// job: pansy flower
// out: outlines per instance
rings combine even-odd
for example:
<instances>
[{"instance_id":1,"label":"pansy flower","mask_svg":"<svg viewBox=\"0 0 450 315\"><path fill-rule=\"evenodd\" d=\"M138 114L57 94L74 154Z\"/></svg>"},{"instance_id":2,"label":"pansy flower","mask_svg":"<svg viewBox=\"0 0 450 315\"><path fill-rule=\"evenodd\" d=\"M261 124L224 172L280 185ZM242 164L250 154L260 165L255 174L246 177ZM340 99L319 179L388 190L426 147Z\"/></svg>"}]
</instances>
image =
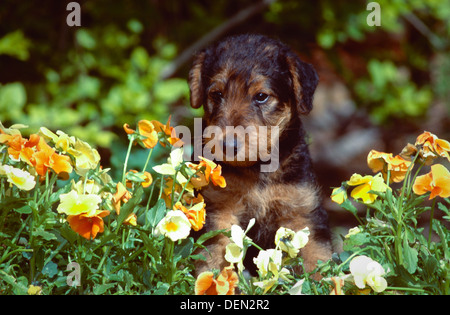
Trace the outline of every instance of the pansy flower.
<instances>
[{"instance_id":1,"label":"pansy flower","mask_svg":"<svg viewBox=\"0 0 450 315\"><path fill-rule=\"evenodd\" d=\"M153 179L150 173L146 171L144 172L139 172L135 170L130 170L126 175L127 180L126 182L126 186L131 189L134 181L138 182L145 188L149 187L152 183Z\"/></svg>"},{"instance_id":2,"label":"pansy flower","mask_svg":"<svg viewBox=\"0 0 450 315\"><path fill-rule=\"evenodd\" d=\"M205 177L207 181L211 180L215 186L218 186L222 188L226 187L226 183L225 179L221 174L221 166L217 164L210 160L203 157L199 157L201 160L199 164L200 166L204 166L206 168L205 171Z\"/></svg>"},{"instance_id":3,"label":"pansy flower","mask_svg":"<svg viewBox=\"0 0 450 315\"><path fill-rule=\"evenodd\" d=\"M342 187L334 188L331 195L331 200L337 203L338 204L342 204L348 198L347 196L347 192L345 188L346 187L340 186Z\"/></svg>"},{"instance_id":4,"label":"pansy flower","mask_svg":"<svg viewBox=\"0 0 450 315\"><path fill-rule=\"evenodd\" d=\"M116 188L117 190L115 194L114 193L112 199L113 207L115 210L117 215L119 215L122 202L124 203L128 202L129 198L130 200L132 196L131 194L121 182L118 182Z\"/></svg>"},{"instance_id":5,"label":"pansy flower","mask_svg":"<svg viewBox=\"0 0 450 315\"><path fill-rule=\"evenodd\" d=\"M11 184L15 185L17 187L21 190L28 191L34 188L36 183L35 178L29 172L13 167L9 165L0 165L0 175L7 175L7 181Z\"/></svg>"},{"instance_id":6,"label":"pansy flower","mask_svg":"<svg viewBox=\"0 0 450 315\"><path fill-rule=\"evenodd\" d=\"M106 210L97 210L94 214L90 215L88 213L84 213L77 215L70 215L66 218L72 230L74 231L86 239L90 240L95 238L98 233L102 233L104 230L104 223L102 218L108 216L110 212Z\"/></svg>"},{"instance_id":7,"label":"pansy flower","mask_svg":"<svg viewBox=\"0 0 450 315\"><path fill-rule=\"evenodd\" d=\"M60 203L57 209L58 213L64 213L68 215L77 215L84 214L87 216L94 216L99 207L101 200L100 196L93 194L78 194L74 189L68 193L60 195Z\"/></svg>"},{"instance_id":8,"label":"pansy flower","mask_svg":"<svg viewBox=\"0 0 450 315\"><path fill-rule=\"evenodd\" d=\"M435 135L427 131L426 131L417 137L415 144L416 147L421 147L425 158L430 156L435 157L440 156L446 158L450 161L450 144L447 140L440 139Z\"/></svg>"},{"instance_id":9,"label":"pansy flower","mask_svg":"<svg viewBox=\"0 0 450 315\"><path fill-rule=\"evenodd\" d=\"M178 240L187 238L189 236L191 225L185 214L179 210L170 210L166 215L158 224L155 229L155 235L163 235L169 238L174 242Z\"/></svg>"},{"instance_id":10,"label":"pansy flower","mask_svg":"<svg viewBox=\"0 0 450 315\"><path fill-rule=\"evenodd\" d=\"M155 126L155 130L158 132L162 132L169 143L174 147L181 147L184 143L177 137L176 133L175 128L171 127L170 124L171 117L170 116L166 124L167 125L165 125L160 122L155 120L151 121L154 126ZM165 147L165 143L161 141L160 140L161 145Z\"/></svg>"},{"instance_id":11,"label":"pansy flower","mask_svg":"<svg viewBox=\"0 0 450 315\"><path fill-rule=\"evenodd\" d=\"M232 265L224 268L216 278L214 278L214 274L211 272L204 272L199 275L195 283L195 295L234 295L235 291L238 281L238 276L234 270Z\"/></svg>"},{"instance_id":12,"label":"pansy flower","mask_svg":"<svg viewBox=\"0 0 450 315\"><path fill-rule=\"evenodd\" d=\"M362 255L363 256L358 256L352 259L349 266L350 271L353 277L355 283L358 288L364 289L367 283L375 292L381 292L385 290L387 286L387 282L384 278L385 272L384 268L377 262L366 256Z\"/></svg>"},{"instance_id":13,"label":"pansy flower","mask_svg":"<svg viewBox=\"0 0 450 315\"><path fill-rule=\"evenodd\" d=\"M390 153L379 152L375 150L371 150L368 155L367 160L368 165L374 173L380 172L381 171L385 180L387 180L387 174L389 170L390 176L390 182L400 182L404 179L409 167L410 167L411 163L410 161L406 160L399 155L395 156L395 157Z\"/></svg>"},{"instance_id":14,"label":"pansy flower","mask_svg":"<svg viewBox=\"0 0 450 315\"><path fill-rule=\"evenodd\" d=\"M413 188L414 193L418 195L422 195L430 191L430 200L438 196L445 198L450 197L450 173L447 168L440 164L436 164L431 166L431 171L427 174L417 177L414 183Z\"/></svg>"},{"instance_id":15,"label":"pansy flower","mask_svg":"<svg viewBox=\"0 0 450 315\"><path fill-rule=\"evenodd\" d=\"M91 147L88 143L78 139L77 138L73 147L68 148L67 152L72 155L75 159L75 172L79 175L84 177L89 170L96 169L100 161L100 156L97 150Z\"/></svg>"},{"instance_id":16,"label":"pansy flower","mask_svg":"<svg viewBox=\"0 0 450 315\"><path fill-rule=\"evenodd\" d=\"M292 258L296 257L300 249L307 245L309 240L309 236L310 232L308 227L305 228L296 232L288 228L280 227L277 231L275 237L275 245L280 249L288 254Z\"/></svg>"},{"instance_id":17,"label":"pansy flower","mask_svg":"<svg viewBox=\"0 0 450 315\"><path fill-rule=\"evenodd\" d=\"M188 208L184 206L183 206L181 202L177 202L174 206L173 210L179 210L183 212L185 214L189 221L193 230L198 231L202 229L204 224L205 224L206 213L205 208L205 204L203 200L203 197L199 196L201 197L199 201Z\"/></svg>"},{"instance_id":18,"label":"pansy flower","mask_svg":"<svg viewBox=\"0 0 450 315\"><path fill-rule=\"evenodd\" d=\"M42 177L44 177L49 168L54 170L56 174L67 173L67 174L71 173L73 169L72 167L70 158L68 156L59 154L52 148L47 144L43 138L41 138L37 146L37 151L31 156L30 161L36 170L37 173Z\"/></svg>"},{"instance_id":19,"label":"pansy flower","mask_svg":"<svg viewBox=\"0 0 450 315\"><path fill-rule=\"evenodd\" d=\"M250 229L254 226L256 220L253 217L249 222L247 227L245 231L238 225L231 225L231 238L232 242L226 246L226 253L224 258L229 262L238 264L238 268L241 272L244 269L243 260L246 247L244 241L251 241L251 239L246 235Z\"/></svg>"},{"instance_id":20,"label":"pansy flower","mask_svg":"<svg viewBox=\"0 0 450 315\"><path fill-rule=\"evenodd\" d=\"M351 196L355 199L362 199L363 202L367 204L373 203L376 200L377 196L376 194L370 193L370 191L381 192L385 192L389 188L384 181L381 173L376 174L378 175L372 176L368 175L364 176L357 174L353 174L349 181L346 183L350 186L357 186L351 191Z\"/></svg>"}]
</instances>

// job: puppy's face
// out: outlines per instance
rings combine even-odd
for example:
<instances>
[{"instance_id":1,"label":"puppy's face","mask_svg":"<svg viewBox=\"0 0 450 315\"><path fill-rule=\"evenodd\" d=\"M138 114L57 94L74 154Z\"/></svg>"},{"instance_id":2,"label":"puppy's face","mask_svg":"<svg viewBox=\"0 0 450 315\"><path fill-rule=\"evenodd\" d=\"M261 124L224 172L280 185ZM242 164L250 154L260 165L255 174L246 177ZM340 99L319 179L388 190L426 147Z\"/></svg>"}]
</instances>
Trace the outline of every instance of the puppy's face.
<instances>
[{"instance_id":1,"label":"puppy's face","mask_svg":"<svg viewBox=\"0 0 450 315\"><path fill-rule=\"evenodd\" d=\"M244 35L229 38L201 52L197 55L190 73L189 80L191 95L191 106L197 108L204 105L204 117L207 127L204 133L205 149L208 145L214 157L234 166L249 166L260 160L266 161L278 136L287 128L293 116L308 113L312 107L312 98L318 79L313 67L303 62L283 44L263 36L255 35Z\"/></svg>"}]
</instances>

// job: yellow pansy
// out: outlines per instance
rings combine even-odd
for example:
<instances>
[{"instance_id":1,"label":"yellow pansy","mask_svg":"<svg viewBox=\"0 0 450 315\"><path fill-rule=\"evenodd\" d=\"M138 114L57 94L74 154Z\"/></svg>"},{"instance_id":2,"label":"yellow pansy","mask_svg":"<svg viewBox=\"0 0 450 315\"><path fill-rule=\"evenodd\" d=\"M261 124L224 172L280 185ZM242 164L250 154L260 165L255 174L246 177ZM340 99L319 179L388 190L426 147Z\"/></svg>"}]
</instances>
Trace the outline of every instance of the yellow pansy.
<instances>
[{"instance_id":1,"label":"yellow pansy","mask_svg":"<svg viewBox=\"0 0 450 315\"><path fill-rule=\"evenodd\" d=\"M389 188L384 181L381 173L374 176L367 175L365 177L358 174L353 174L349 181L346 183L350 186L357 186L351 191L351 196L355 199L362 199L363 202L367 204L373 203L376 199L378 195L368 192L370 191L381 192L385 192Z\"/></svg>"},{"instance_id":2,"label":"yellow pansy","mask_svg":"<svg viewBox=\"0 0 450 315\"><path fill-rule=\"evenodd\" d=\"M352 275L355 283L358 288L364 289L367 283L375 292L381 292L385 290L387 286L387 283L383 276L385 275L385 271L383 267L377 262L366 256L362 255L363 256L358 256L352 259L349 266Z\"/></svg>"},{"instance_id":3,"label":"yellow pansy","mask_svg":"<svg viewBox=\"0 0 450 315\"><path fill-rule=\"evenodd\" d=\"M430 191L430 200L438 196L445 198L450 197L450 172L443 165L439 164L431 165L431 171L424 175L417 177L413 186L413 191L418 195L422 195Z\"/></svg>"},{"instance_id":4,"label":"yellow pansy","mask_svg":"<svg viewBox=\"0 0 450 315\"><path fill-rule=\"evenodd\" d=\"M42 291L42 287L40 286L30 285L27 292L29 296L30 295L41 295Z\"/></svg>"},{"instance_id":5,"label":"yellow pansy","mask_svg":"<svg viewBox=\"0 0 450 315\"><path fill-rule=\"evenodd\" d=\"M31 174L26 171L13 167L9 165L0 165L0 174L3 174L7 176L7 181L22 190L28 191L34 188L36 183L35 178Z\"/></svg>"},{"instance_id":6,"label":"yellow pansy","mask_svg":"<svg viewBox=\"0 0 450 315\"><path fill-rule=\"evenodd\" d=\"M169 238L174 242L181 239L188 237L191 229L191 225L185 214L180 210L173 210L168 212L164 218L160 221L156 227L155 231L155 235L163 235Z\"/></svg>"},{"instance_id":7,"label":"yellow pansy","mask_svg":"<svg viewBox=\"0 0 450 315\"><path fill-rule=\"evenodd\" d=\"M72 155L75 159L75 170L77 174L81 176L85 176L88 171L92 169L95 169L100 161L100 156L97 150L92 148L89 144L81 140L77 139L73 147L69 148L67 152Z\"/></svg>"},{"instance_id":8,"label":"yellow pansy","mask_svg":"<svg viewBox=\"0 0 450 315\"><path fill-rule=\"evenodd\" d=\"M86 214L86 216L94 216L99 207L101 200L100 196L93 194L79 194L73 190L68 193L60 195L60 203L57 209L58 213L64 213L68 215L75 215Z\"/></svg>"},{"instance_id":9,"label":"yellow pansy","mask_svg":"<svg viewBox=\"0 0 450 315\"><path fill-rule=\"evenodd\" d=\"M347 201L347 192L345 188L343 187L337 187L339 188L334 188L331 195L331 200L337 203L338 204L342 204L346 199Z\"/></svg>"},{"instance_id":10,"label":"yellow pansy","mask_svg":"<svg viewBox=\"0 0 450 315\"><path fill-rule=\"evenodd\" d=\"M292 258L296 257L300 249L304 247L307 243L309 239L309 228L307 227L304 229L297 232L283 227L280 227L277 231L275 237L275 243L277 247L288 254Z\"/></svg>"}]
</instances>

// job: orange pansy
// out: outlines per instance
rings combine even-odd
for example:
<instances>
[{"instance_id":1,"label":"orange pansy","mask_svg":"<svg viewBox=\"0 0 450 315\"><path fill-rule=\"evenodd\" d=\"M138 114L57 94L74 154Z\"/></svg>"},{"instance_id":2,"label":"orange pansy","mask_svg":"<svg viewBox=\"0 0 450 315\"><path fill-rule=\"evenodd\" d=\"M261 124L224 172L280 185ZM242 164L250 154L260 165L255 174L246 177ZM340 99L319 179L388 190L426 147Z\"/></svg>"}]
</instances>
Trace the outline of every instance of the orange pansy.
<instances>
[{"instance_id":1,"label":"orange pansy","mask_svg":"<svg viewBox=\"0 0 450 315\"><path fill-rule=\"evenodd\" d=\"M123 126L124 130L127 134L131 134L135 133L135 130L131 129L127 123L126 122Z\"/></svg>"},{"instance_id":2,"label":"orange pansy","mask_svg":"<svg viewBox=\"0 0 450 315\"><path fill-rule=\"evenodd\" d=\"M198 202L188 209L179 202L176 203L173 208L175 210L180 210L185 214L188 219L190 223L192 228L196 231L198 231L202 229L205 223L206 215L205 205L203 201L203 197L201 197L201 201Z\"/></svg>"},{"instance_id":3,"label":"orange pansy","mask_svg":"<svg viewBox=\"0 0 450 315\"><path fill-rule=\"evenodd\" d=\"M438 196L445 198L450 197L450 173L443 165L439 164L431 165L431 171L427 174L417 177L414 183L413 188L414 193L418 195L422 195L430 191L430 200Z\"/></svg>"},{"instance_id":4,"label":"orange pansy","mask_svg":"<svg viewBox=\"0 0 450 315\"><path fill-rule=\"evenodd\" d=\"M158 142L158 133L153 123L147 120L142 120L138 122L138 126L139 134L144 137L146 138L142 140L142 142L145 147L150 149L151 148L155 147Z\"/></svg>"},{"instance_id":5,"label":"orange pansy","mask_svg":"<svg viewBox=\"0 0 450 315\"><path fill-rule=\"evenodd\" d=\"M167 140L172 146L176 147L180 147L184 144L183 143L176 135L175 129L174 128L170 126L170 122L171 118L170 116L166 124L167 125L165 125L160 122L155 120L151 121L155 127L156 132L162 132L168 137ZM162 141L161 143L160 141L161 145L165 146L165 145Z\"/></svg>"},{"instance_id":6,"label":"orange pansy","mask_svg":"<svg viewBox=\"0 0 450 315\"><path fill-rule=\"evenodd\" d=\"M89 216L85 213L77 215L69 215L66 220L69 222L71 229L83 237L89 240L95 238L100 231L101 234L104 230L104 223L102 218L108 216L110 212L106 210L101 210L96 212L95 216Z\"/></svg>"},{"instance_id":7,"label":"orange pansy","mask_svg":"<svg viewBox=\"0 0 450 315\"><path fill-rule=\"evenodd\" d=\"M199 275L196 281L195 286L195 295L234 295L235 289L237 285L238 281L238 277L232 266L229 266L224 268L216 279L214 279L214 274L211 272L204 272Z\"/></svg>"},{"instance_id":8,"label":"orange pansy","mask_svg":"<svg viewBox=\"0 0 450 315\"><path fill-rule=\"evenodd\" d=\"M426 131L417 137L415 145L422 147L424 158L431 154L447 158L450 162L450 155L449 157L450 148L450 144L447 140L440 139L435 135L427 131Z\"/></svg>"},{"instance_id":9,"label":"orange pansy","mask_svg":"<svg viewBox=\"0 0 450 315\"><path fill-rule=\"evenodd\" d=\"M29 140L23 138L20 133L14 134L12 135L0 133L0 143L5 143L9 146L8 150L8 154L11 155L14 159L18 160L20 158L26 162L28 162L28 157L35 151L31 149L36 146L39 142L40 138L38 135L34 134L31 135ZM26 153L23 152L26 151Z\"/></svg>"},{"instance_id":10,"label":"orange pansy","mask_svg":"<svg viewBox=\"0 0 450 315\"><path fill-rule=\"evenodd\" d=\"M215 186L218 186L222 188L226 187L226 183L225 179L221 174L221 166L217 164L210 160L203 157L199 157L201 160L199 164L199 166L204 166L206 167L205 172L205 177L207 181L211 180Z\"/></svg>"},{"instance_id":11,"label":"orange pansy","mask_svg":"<svg viewBox=\"0 0 450 315\"><path fill-rule=\"evenodd\" d=\"M117 215L121 214L120 213L120 209L121 205L122 202L126 203L132 197L131 193L125 188L125 186L120 182L116 185L117 191L113 196L112 200L114 209L115 209Z\"/></svg>"},{"instance_id":12,"label":"orange pansy","mask_svg":"<svg viewBox=\"0 0 450 315\"><path fill-rule=\"evenodd\" d=\"M131 213L123 222L124 225L129 225L136 226L137 224L137 215L135 213Z\"/></svg>"},{"instance_id":13,"label":"orange pansy","mask_svg":"<svg viewBox=\"0 0 450 315\"><path fill-rule=\"evenodd\" d=\"M38 151L32 155L30 159L31 163L35 168L38 174L43 177L49 168L53 169L57 174L63 173L71 173L73 169L68 156L61 155L56 153L55 150L48 145L42 137L37 146Z\"/></svg>"},{"instance_id":14,"label":"orange pansy","mask_svg":"<svg viewBox=\"0 0 450 315\"><path fill-rule=\"evenodd\" d=\"M368 155L367 160L368 165L374 173L380 172L381 171L385 180L387 180L387 172L390 171L390 182L401 182L404 178L411 163L411 162L405 159L398 155L394 157L391 153L379 152L375 150L371 150Z\"/></svg>"}]
</instances>

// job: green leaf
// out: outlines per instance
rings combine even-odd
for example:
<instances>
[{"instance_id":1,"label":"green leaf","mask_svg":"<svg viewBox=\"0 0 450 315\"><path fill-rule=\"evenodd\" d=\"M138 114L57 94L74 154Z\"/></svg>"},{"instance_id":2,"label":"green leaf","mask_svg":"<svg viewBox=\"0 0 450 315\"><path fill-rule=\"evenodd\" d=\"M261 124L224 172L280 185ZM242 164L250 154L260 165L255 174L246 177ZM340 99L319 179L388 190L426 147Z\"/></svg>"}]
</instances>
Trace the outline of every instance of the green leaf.
<instances>
[{"instance_id":1,"label":"green leaf","mask_svg":"<svg viewBox=\"0 0 450 315\"><path fill-rule=\"evenodd\" d=\"M435 275L438 269L438 264L439 264L436 258L432 256L427 256L424 260L424 273L429 277L432 279Z\"/></svg>"},{"instance_id":2,"label":"green leaf","mask_svg":"<svg viewBox=\"0 0 450 315\"><path fill-rule=\"evenodd\" d=\"M348 238L344 240L343 247L344 251L353 251L369 243L371 239L370 234L365 232L360 232L360 233L352 235Z\"/></svg>"},{"instance_id":3,"label":"green leaf","mask_svg":"<svg viewBox=\"0 0 450 315\"><path fill-rule=\"evenodd\" d=\"M95 295L99 295L103 294L108 290L116 286L116 284L112 283L108 284L96 285L93 290L93 292Z\"/></svg>"},{"instance_id":4,"label":"green leaf","mask_svg":"<svg viewBox=\"0 0 450 315\"><path fill-rule=\"evenodd\" d=\"M183 259L187 257L191 254L194 244L194 241L192 237L190 237L184 240L183 240L181 244L175 246L174 251L174 256L181 256L181 259Z\"/></svg>"},{"instance_id":5,"label":"green leaf","mask_svg":"<svg viewBox=\"0 0 450 315\"><path fill-rule=\"evenodd\" d=\"M117 225L116 230L119 229L124 220L129 216L140 202L143 194L143 190L142 186L139 186L139 187L136 191L131 199L121 207L119 217L118 215L117 221Z\"/></svg>"},{"instance_id":6,"label":"green leaf","mask_svg":"<svg viewBox=\"0 0 450 315\"><path fill-rule=\"evenodd\" d=\"M43 274L48 276L50 279L58 273L58 265L51 261L45 265L42 271Z\"/></svg>"},{"instance_id":7,"label":"green leaf","mask_svg":"<svg viewBox=\"0 0 450 315\"><path fill-rule=\"evenodd\" d=\"M5 272L2 270L0 270L0 279L1 279L8 284L12 286L15 294L19 294L24 295L22 294L27 294L28 286L28 282L26 278L24 277L20 277L16 280L13 276L9 275Z\"/></svg>"},{"instance_id":8,"label":"green leaf","mask_svg":"<svg viewBox=\"0 0 450 315\"><path fill-rule=\"evenodd\" d=\"M31 41L26 38L21 30L16 30L16 31L6 34L4 37L0 38L0 55L3 54L9 55L23 61L27 60L29 57L29 48L31 45Z\"/></svg>"},{"instance_id":9,"label":"green leaf","mask_svg":"<svg viewBox=\"0 0 450 315\"><path fill-rule=\"evenodd\" d=\"M159 284L158 282L157 288L154 292L153 294L156 295L165 295L168 291L170 287L171 286L167 283L164 283L160 282Z\"/></svg>"},{"instance_id":10,"label":"green leaf","mask_svg":"<svg viewBox=\"0 0 450 315\"><path fill-rule=\"evenodd\" d=\"M155 242L151 240L150 239L143 231L142 233L141 231L140 236L143 241L144 245L150 254L154 257L156 261L159 261L160 259L160 253L156 246L155 247Z\"/></svg>"},{"instance_id":11,"label":"green leaf","mask_svg":"<svg viewBox=\"0 0 450 315\"><path fill-rule=\"evenodd\" d=\"M88 30L81 28L76 32L76 39L79 44L84 48L89 49L94 49L96 46L96 39L90 34Z\"/></svg>"},{"instance_id":12,"label":"green leaf","mask_svg":"<svg viewBox=\"0 0 450 315\"><path fill-rule=\"evenodd\" d=\"M210 231L203 234L198 238L195 244L197 245L201 245L208 240L216 236L225 232L226 230L224 229L222 230L220 230Z\"/></svg>"},{"instance_id":13,"label":"green leaf","mask_svg":"<svg viewBox=\"0 0 450 315\"><path fill-rule=\"evenodd\" d=\"M77 236L76 232L75 232L66 224L61 227L60 232L61 236L65 239L71 243L69 244L74 244L77 240L78 237Z\"/></svg>"},{"instance_id":14,"label":"green leaf","mask_svg":"<svg viewBox=\"0 0 450 315\"><path fill-rule=\"evenodd\" d=\"M19 82L14 82L0 86L0 111L2 114L4 120L20 120L23 116L23 108L26 103L27 97L25 88L23 84Z\"/></svg>"},{"instance_id":15,"label":"green leaf","mask_svg":"<svg viewBox=\"0 0 450 315\"><path fill-rule=\"evenodd\" d=\"M153 228L155 228L158 223L163 219L166 213L166 205L164 200L163 199L159 199L153 207L148 211L146 215L147 223Z\"/></svg>"},{"instance_id":16,"label":"green leaf","mask_svg":"<svg viewBox=\"0 0 450 315\"><path fill-rule=\"evenodd\" d=\"M346 199L340 206L346 210L352 213L353 215L357 216L358 209L357 211L357 209L352 203L349 199Z\"/></svg>"},{"instance_id":17,"label":"green leaf","mask_svg":"<svg viewBox=\"0 0 450 315\"><path fill-rule=\"evenodd\" d=\"M27 206L24 206L13 210L16 211L17 213L24 214L31 214L32 212L32 210L30 206L26 205Z\"/></svg>"},{"instance_id":18,"label":"green leaf","mask_svg":"<svg viewBox=\"0 0 450 315\"><path fill-rule=\"evenodd\" d=\"M404 264L405 269L411 274L415 273L417 269L418 257L418 253L416 249L410 247L408 243L406 236L403 240L403 244L402 248L403 252Z\"/></svg>"},{"instance_id":19,"label":"green leaf","mask_svg":"<svg viewBox=\"0 0 450 315\"><path fill-rule=\"evenodd\" d=\"M47 241L54 240L58 239L57 238L53 233L45 231L43 227L42 226L38 228L32 233L36 236L39 236L43 238Z\"/></svg>"}]
</instances>

